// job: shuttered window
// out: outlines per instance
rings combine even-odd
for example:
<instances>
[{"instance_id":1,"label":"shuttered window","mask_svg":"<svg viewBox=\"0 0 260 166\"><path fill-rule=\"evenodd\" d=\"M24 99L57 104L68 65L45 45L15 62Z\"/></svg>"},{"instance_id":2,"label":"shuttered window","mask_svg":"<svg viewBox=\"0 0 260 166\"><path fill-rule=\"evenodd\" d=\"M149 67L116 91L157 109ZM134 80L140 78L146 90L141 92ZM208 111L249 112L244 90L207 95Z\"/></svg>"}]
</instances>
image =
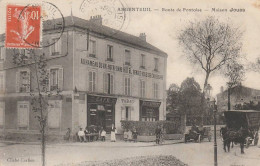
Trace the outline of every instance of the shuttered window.
<instances>
[{"instance_id":1,"label":"shuttered window","mask_svg":"<svg viewBox=\"0 0 260 166\"><path fill-rule=\"evenodd\" d=\"M96 41L92 40L90 40L90 45L89 56L92 57L96 57Z\"/></svg>"},{"instance_id":2,"label":"shuttered window","mask_svg":"<svg viewBox=\"0 0 260 166\"><path fill-rule=\"evenodd\" d=\"M52 100L48 101L48 127L51 128L58 128L60 127L61 115L62 105L62 101L60 100Z\"/></svg>"},{"instance_id":3,"label":"shuttered window","mask_svg":"<svg viewBox=\"0 0 260 166\"><path fill-rule=\"evenodd\" d=\"M130 77L125 77L124 80L124 89L125 95L131 95L131 92L130 94L131 90L131 81Z\"/></svg>"},{"instance_id":4,"label":"shuttered window","mask_svg":"<svg viewBox=\"0 0 260 166\"><path fill-rule=\"evenodd\" d=\"M30 92L30 71L28 70L20 70L22 71L17 71L16 74L16 92Z\"/></svg>"},{"instance_id":5,"label":"shuttered window","mask_svg":"<svg viewBox=\"0 0 260 166\"><path fill-rule=\"evenodd\" d=\"M28 127L29 119L29 102L18 102L18 127L23 127L21 128Z\"/></svg>"},{"instance_id":6,"label":"shuttered window","mask_svg":"<svg viewBox=\"0 0 260 166\"><path fill-rule=\"evenodd\" d=\"M113 74L109 73L105 73L104 76L104 92L108 94L113 94L114 92L114 78Z\"/></svg>"},{"instance_id":7,"label":"shuttered window","mask_svg":"<svg viewBox=\"0 0 260 166\"><path fill-rule=\"evenodd\" d=\"M141 80L140 83L140 95L141 97L145 97L145 86L146 84L144 80Z\"/></svg>"},{"instance_id":8,"label":"shuttered window","mask_svg":"<svg viewBox=\"0 0 260 166\"><path fill-rule=\"evenodd\" d=\"M154 93L154 98L158 99L159 97L159 87L158 83L154 83L153 87Z\"/></svg>"},{"instance_id":9,"label":"shuttered window","mask_svg":"<svg viewBox=\"0 0 260 166\"><path fill-rule=\"evenodd\" d=\"M89 91L93 92L96 91L96 72L92 71L90 71L89 74Z\"/></svg>"},{"instance_id":10,"label":"shuttered window","mask_svg":"<svg viewBox=\"0 0 260 166\"><path fill-rule=\"evenodd\" d=\"M4 102L0 102L0 126L4 126L4 117L5 107L5 103Z\"/></svg>"},{"instance_id":11,"label":"shuttered window","mask_svg":"<svg viewBox=\"0 0 260 166\"><path fill-rule=\"evenodd\" d=\"M49 75L49 87L50 91L61 90L59 91L63 90L63 68L59 67L55 67L57 68L52 68L48 69Z\"/></svg>"},{"instance_id":12,"label":"shuttered window","mask_svg":"<svg viewBox=\"0 0 260 166\"><path fill-rule=\"evenodd\" d=\"M0 61L6 60L5 59L6 50L4 46L0 46Z\"/></svg>"},{"instance_id":13,"label":"shuttered window","mask_svg":"<svg viewBox=\"0 0 260 166\"><path fill-rule=\"evenodd\" d=\"M131 63L131 54L129 50L125 50L125 65L130 65Z\"/></svg>"},{"instance_id":14,"label":"shuttered window","mask_svg":"<svg viewBox=\"0 0 260 166\"><path fill-rule=\"evenodd\" d=\"M51 55L53 56L61 54L61 39L59 38L54 38L56 39L52 39L51 43L55 43L51 46Z\"/></svg>"}]
</instances>

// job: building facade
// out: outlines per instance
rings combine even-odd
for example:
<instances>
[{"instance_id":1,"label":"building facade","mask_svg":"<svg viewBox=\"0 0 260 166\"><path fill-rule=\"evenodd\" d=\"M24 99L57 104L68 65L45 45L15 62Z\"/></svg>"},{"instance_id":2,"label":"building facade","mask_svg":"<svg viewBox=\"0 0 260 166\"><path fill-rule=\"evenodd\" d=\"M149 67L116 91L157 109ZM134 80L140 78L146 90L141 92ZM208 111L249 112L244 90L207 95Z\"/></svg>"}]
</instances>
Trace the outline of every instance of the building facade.
<instances>
[{"instance_id":1,"label":"building facade","mask_svg":"<svg viewBox=\"0 0 260 166\"><path fill-rule=\"evenodd\" d=\"M253 105L259 105L260 103L260 90L255 89L247 87L240 85L231 88L230 93L230 106L231 110L240 109L244 109L242 108L235 108L241 106L243 107L243 105L250 103ZM224 90L222 86L221 88L221 93L217 94L217 107L219 112L229 111L228 110L228 90Z\"/></svg>"},{"instance_id":2,"label":"building facade","mask_svg":"<svg viewBox=\"0 0 260 166\"><path fill-rule=\"evenodd\" d=\"M80 127L85 128L86 126L95 125L104 127L108 132L113 123L121 132L121 120L150 121L165 120L166 116L166 80L167 54L146 42L146 35L143 33L138 37L121 32L102 25L102 18L98 16L87 20L81 19L73 16L65 17L64 31L61 36L56 29L49 26L43 22L43 42L55 43L48 47L36 50L36 53L43 54L47 57L47 71L49 74L49 91L61 90L60 96L53 96L49 99L48 116L48 133L63 133L68 128L77 131ZM13 55L20 55L31 56L28 50L16 49L8 49L4 48L4 42L5 36L2 34L0 45L1 49L0 64L0 126L2 131L15 132L37 132L39 128L39 124L32 110L31 101L31 95L36 87L34 74L27 65L15 66L12 61Z\"/></svg>"}]
</instances>

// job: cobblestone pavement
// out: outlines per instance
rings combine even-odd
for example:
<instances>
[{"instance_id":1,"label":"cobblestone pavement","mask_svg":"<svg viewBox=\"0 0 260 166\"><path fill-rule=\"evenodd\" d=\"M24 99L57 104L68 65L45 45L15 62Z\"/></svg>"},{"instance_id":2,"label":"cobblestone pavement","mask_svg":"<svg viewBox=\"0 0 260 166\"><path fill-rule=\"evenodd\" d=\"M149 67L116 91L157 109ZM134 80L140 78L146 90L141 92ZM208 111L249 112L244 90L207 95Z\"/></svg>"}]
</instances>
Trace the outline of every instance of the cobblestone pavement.
<instances>
[{"instance_id":1,"label":"cobblestone pavement","mask_svg":"<svg viewBox=\"0 0 260 166\"><path fill-rule=\"evenodd\" d=\"M47 145L47 151L46 155L47 159L47 165L69 164L73 165L85 161L101 161L126 158L140 156L163 155L172 155L191 166L208 166L213 165L213 142L191 143L183 144L185 143L173 144L177 142L168 141L163 145L156 146L154 143L150 143L110 142L77 143L57 144L51 144ZM18 166L40 165L41 157L40 145L35 143L18 144L10 142L6 142L4 143L0 143L0 165L9 166ZM256 146L251 146L247 149L245 149L245 154L241 156L239 146L237 145L228 153L223 152L221 141L218 139L218 160L219 166L255 166L260 164L260 148Z\"/></svg>"}]
</instances>

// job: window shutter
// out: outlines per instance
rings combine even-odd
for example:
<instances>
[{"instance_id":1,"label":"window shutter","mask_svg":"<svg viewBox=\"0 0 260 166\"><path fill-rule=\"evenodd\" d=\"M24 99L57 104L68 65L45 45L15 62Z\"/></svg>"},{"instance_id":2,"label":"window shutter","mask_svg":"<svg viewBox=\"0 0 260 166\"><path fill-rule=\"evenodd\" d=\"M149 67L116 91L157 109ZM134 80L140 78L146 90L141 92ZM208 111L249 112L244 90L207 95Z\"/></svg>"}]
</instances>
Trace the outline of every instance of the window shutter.
<instances>
[{"instance_id":1,"label":"window shutter","mask_svg":"<svg viewBox=\"0 0 260 166\"><path fill-rule=\"evenodd\" d=\"M95 91L96 87L95 89L96 83L96 72L93 72L93 91Z\"/></svg>"},{"instance_id":2,"label":"window shutter","mask_svg":"<svg viewBox=\"0 0 260 166\"><path fill-rule=\"evenodd\" d=\"M57 53L58 51L61 55L61 51L62 41L61 43L62 38L58 39L56 40L58 40L57 43L57 49L58 47Z\"/></svg>"},{"instance_id":3,"label":"window shutter","mask_svg":"<svg viewBox=\"0 0 260 166\"><path fill-rule=\"evenodd\" d=\"M108 93L108 78L106 73L104 73L104 93Z\"/></svg>"},{"instance_id":4,"label":"window shutter","mask_svg":"<svg viewBox=\"0 0 260 166\"><path fill-rule=\"evenodd\" d=\"M16 73L16 92L20 92L20 73L18 70Z\"/></svg>"},{"instance_id":5,"label":"window shutter","mask_svg":"<svg viewBox=\"0 0 260 166\"><path fill-rule=\"evenodd\" d=\"M47 73L46 73L48 76L48 81L47 79L48 82L46 84L46 90L49 91L50 91L50 80L51 82L50 78L51 80L50 73L50 69L47 69Z\"/></svg>"},{"instance_id":6,"label":"window shutter","mask_svg":"<svg viewBox=\"0 0 260 166\"><path fill-rule=\"evenodd\" d=\"M27 71L28 77L28 86L26 88L26 92L30 92L31 84L31 79L30 81L31 77L30 79L31 75L31 74L30 70Z\"/></svg>"},{"instance_id":7,"label":"window shutter","mask_svg":"<svg viewBox=\"0 0 260 166\"><path fill-rule=\"evenodd\" d=\"M63 68L59 68L58 72L59 70L58 77L58 87L61 92L63 89Z\"/></svg>"},{"instance_id":8,"label":"window shutter","mask_svg":"<svg viewBox=\"0 0 260 166\"><path fill-rule=\"evenodd\" d=\"M92 72L93 71L90 71L89 74L89 91L93 91L92 84L93 82L92 77L93 79Z\"/></svg>"},{"instance_id":9,"label":"window shutter","mask_svg":"<svg viewBox=\"0 0 260 166\"><path fill-rule=\"evenodd\" d=\"M110 84L111 88L110 86L111 90L110 88L111 91L111 94L115 93L114 92L114 78L112 74L110 76Z\"/></svg>"},{"instance_id":10,"label":"window shutter","mask_svg":"<svg viewBox=\"0 0 260 166\"><path fill-rule=\"evenodd\" d=\"M121 120L125 120L126 118L126 114L125 107L121 107Z\"/></svg>"}]
</instances>

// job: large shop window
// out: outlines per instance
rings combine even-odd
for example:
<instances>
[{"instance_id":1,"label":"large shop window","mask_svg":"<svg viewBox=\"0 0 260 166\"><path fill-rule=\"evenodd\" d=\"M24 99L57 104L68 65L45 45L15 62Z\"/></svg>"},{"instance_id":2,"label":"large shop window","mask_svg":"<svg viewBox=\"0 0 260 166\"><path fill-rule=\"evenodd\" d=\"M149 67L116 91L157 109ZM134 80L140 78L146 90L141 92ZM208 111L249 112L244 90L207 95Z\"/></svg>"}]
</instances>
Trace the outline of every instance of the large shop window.
<instances>
[{"instance_id":1,"label":"large shop window","mask_svg":"<svg viewBox=\"0 0 260 166\"><path fill-rule=\"evenodd\" d=\"M90 71L89 74L89 91L93 92L96 91L96 72L92 71Z\"/></svg>"},{"instance_id":2,"label":"large shop window","mask_svg":"<svg viewBox=\"0 0 260 166\"><path fill-rule=\"evenodd\" d=\"M130 77L125 77L124 80L124 89L125 95L131 95L131 81Z\"/></svg>"},{"instance_id":3,"label":"large shop window","mask_svg":"<svg viewBox=\"0 0 260 166\"><path fill-rule=\"evenodd\" d=\"M52 39L52 43L54 43L51 47L51 55L53 56L61 54L61 39L59 38L54 38L56 39Z\"/></svg>"},{"instance_id":4,"label":"large shop window","mask_svg":"<svg viewBox=\"0 0 260 166\"><path fill-rule=\"evenodd\" d=\"M62 107L62 101L60 100L52 100L48 101L49 106L48 109L48 127L51 128L59 128L60 126L61 115Z\"/></svg>"},{"instance_id":5,"label":"large shop window","mask_svg":"<svg viewBox=\"0 0 260 166\"><path fill-rule=\"evenodd\" d=\"M28 70L24 70L16 72L16 92L30 92L30 73L29 68Z\"/></svg>"},{"instance_id":6,"label":"large shop window","mask_svg":"<svg viewBox=\"0 0 260 166\"><path fill-rule=\"evenodd\" d=\"M131 120L131 113L133 109L133 108L129 106L124 106L126 107L121 107L121 120Z\"/></svg>"},{"instance_id":7,"label":"large shop window","mask_svg":"<svg viewBox=\"0 0 260 166\"><path fill-rule=\"evenodd\" d=\"M158 121L159 119L159 109L161 102L146 101L140 100L140 120L143 121Z\"/></svg>"},{"instance_id":8,"label":"large shop window","mask_svg":"<svg viewBox=\"0 0 260 166\"><path fill-rule=\"evenodd\" d=\"M4 126L4 122L5 108L5 103L4 102L0 102L0 126Z\"/></svg>"},{"instance_id":9,"label":"large shop window","mask_svg":"<svg viewBox=\"0 0 260 166\"><path fill-rule=\"evenodd\" d=\"M29 119L29 102L18 102L18 126L21 130L22 127L23 129L28 127Z\"/></svg>"},{"instance_id":10,"label":"large shop window","mask_svg":"<svg viewBox=\"0 0 260 166\"><path fill-rule=\"evenodd\" d=\"M105 73L104 76L104 93L111 94L115 93L114 92L114 78L113 74L109 73Z\"/></svg>"},{"instance_id":11,"label":"large shop window","mask_svg":"<svg viewBox=\"0 0 260 166\"><path fill-rule=\"evenodd\" d=\"M50 91L58 90L62 90L63 88L63 68L59 67L55 68L53 68L49 69L49 84L50 82L49 87Z\"/></svg>"},{"instance_id":12,"label":"large shop window","mask_svg":"<svg viewBox=\"0 0 260 166\"><path fill-rule=\"evenodd\" d=\"M96 41L92 40L90 40L90 45L89 56L95 58L96 56Z\"/></svg>"},{"instance_id":13,"label":"large shop window","mask_svg":"<svg viewBox=\"0 0 260 166\"><path fill-rule=\"evenodd\" d=\"M145 96L145 88L146 84L144 80L140 80L140 96L144 98Z\"/></svg>"},{"instance_id":14,"label":"large shop window","mask_svg":"<svg viewBox=\"0 0 260 166\"><path fill-rule=\"evenodd\" d=\"M0 93L3 93L5 90L5 76L4 72L0 72Z\"/></svg>"}]
</instances>

